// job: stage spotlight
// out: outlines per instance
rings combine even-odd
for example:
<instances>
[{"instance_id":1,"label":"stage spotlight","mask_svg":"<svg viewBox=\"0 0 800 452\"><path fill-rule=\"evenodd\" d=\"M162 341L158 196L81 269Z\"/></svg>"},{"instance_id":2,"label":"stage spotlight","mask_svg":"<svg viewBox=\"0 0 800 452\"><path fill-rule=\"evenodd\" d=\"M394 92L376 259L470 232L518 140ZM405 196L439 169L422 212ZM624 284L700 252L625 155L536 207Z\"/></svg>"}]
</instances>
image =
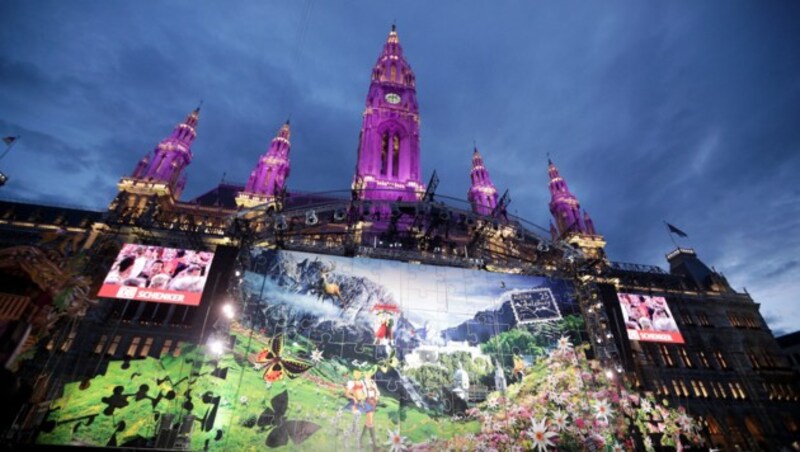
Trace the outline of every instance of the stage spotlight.
<instances>
[{"instance_id":1,"label":"stage spotlight","mask_svg":"<svg viewBox=\"0 0 800 452\"><path fill-rule=\"evenodd\" d=\"M305 221L306 225L311 226L318 224L319 220L316 214L315 210L310 210L312 211L307 212Z\"/></svg>"},{"instance_id":2,"label":"stage spotlight","mask_svg":"<svg viewBox=\"0 0 800 452\"><path fill-rule=\"evenodd\" d=\"M218 356L222 354L224 350L224 346L221 341L215 338L209 341L208 346L210 352L214 355Z\"/></svg>"},{"instance_id":3,"label":"stage spotlight","mask_svg":"<svg viewBox=\"0 0 800 452\"><path fill-rule=\"evenodd\" d=\"M334 211L334 213L333 217L335 221L341 221L345 219L346 215L346 210L342 208L339 208Z\"/></svg>"}]
</instances>

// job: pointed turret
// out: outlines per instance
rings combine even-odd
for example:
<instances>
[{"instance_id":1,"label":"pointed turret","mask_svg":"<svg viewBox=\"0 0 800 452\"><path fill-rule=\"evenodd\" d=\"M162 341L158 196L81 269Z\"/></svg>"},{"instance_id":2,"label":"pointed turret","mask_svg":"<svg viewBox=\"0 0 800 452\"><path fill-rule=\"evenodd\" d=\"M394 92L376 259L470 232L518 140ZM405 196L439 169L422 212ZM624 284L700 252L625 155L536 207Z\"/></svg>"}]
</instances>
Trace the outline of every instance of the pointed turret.
<instances>
[{"instance_id":1,"label":"pointed turret","mask_svg":"<svg viewBox=\"0 0 800 452\"><path fill-rule=\"evenodd\" d=\"M485 167L482 157L476 146L472 156L472 169L470 174L471 182L471 186L468 192L468 199L474 212L480 215L490 215L496 209L498 196L496 188L492 182L488 171Z\"/></svg>"},{"instance_id":2,"label":"pointed turret","mask_svg":"<svg viewBox=\"0 0 800 452\"><path fill-rule=\"evenodd\" d=\"M555 221L555 227L551 224L551 234L555 238L565 239L581 248L588 257L604 257L603 249L605 244L603 237L598 234L591 219L586 211L581 212L580 204L576 197L570 192L565 181L560 175L558 169L552 161L548 158L549 188L552 197L549 205L550 211Z\"/></svg>"},{"instance_id":3,"label":"pointed turret","mask_svg":"<svg viewBox=\"0 0 800 452\"><path fill-rule=\"evenodd\" d=\"M368 93L359 142L357 166L353 186L361 199L415 201L425 190L420 178L419 137L419 117L415 86L415 76L403 53L395 26L393 25L386 42L372 71L370 88Z\"/></svg>"},{"instance_id":4,"label":"pointed turret","mask_svg":"<svg viewBox=\"0 0 800 452\"><path fill-rule=\"evenodd\" d=\"M549 158L548 161L548 169L550 181L549 188L551 195L551 200L549 204L550 211L555 220L558 231L560 235L565 236L570 233L588 233L580 213L581 212L580 205L577 199L569 190L566 183L560 175L557 168Z\"/></svg>"},{"instance_id":5,"label":"pointed turret","mask_svg":"<svg viewBox=\"0 0 800 452\"><path fill-rule=\"evenodd\" d=\"M290 165L289 154L291 147L290 139L291 133L288 119L272 140L267 151L259 160L256 167L252 172L244 191L240 192L236 198L237 206L242 207L248 207L276 201L285 191L285 184L290 172Z\"/></svg>"},{"instance_id":6,"label":"pointed turret","mask_svg":"<svg viewBox=\"0 0 800 452\"><path fill-rule=\"evenodd\" d=\"M585 228L588 234L595 235L596 235L596 231L594 227L593 222L591 218L588 213L584 209L583 214L583 220Z\"/></svg>"},{"instance_id":7,"label":"pointed turret","mask_svg":"<svg viewBox=\"0 0 800 452\"><path fill-rule=\"evenodd\" d=\"M144 180L150 182L161 182L170 187L174 196L177 197L185 181L185 175L182 175L183 170L190 164L193 156L191 146L196 136L196 128L199 117L200 107L198 107L187 116L185 120L176 126L171 135L161 141L150 155L145 157L140 161L132 174L132 178Z\"/></svg>"}]
</instances>

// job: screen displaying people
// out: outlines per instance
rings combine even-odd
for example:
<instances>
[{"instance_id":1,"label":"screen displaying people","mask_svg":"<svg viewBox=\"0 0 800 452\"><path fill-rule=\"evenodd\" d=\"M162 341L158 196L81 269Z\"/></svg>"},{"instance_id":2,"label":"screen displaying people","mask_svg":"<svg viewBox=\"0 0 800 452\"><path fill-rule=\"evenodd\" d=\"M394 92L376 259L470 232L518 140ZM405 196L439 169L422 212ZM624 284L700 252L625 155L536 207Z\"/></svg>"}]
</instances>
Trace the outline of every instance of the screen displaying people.
<instances>
[{"instance_id":1,"label":"screen displaying people","mask_svg":"<svg viewBox=\"0 0 800 452\"><path fill-rule=\"evenodd\" d=\"M187 293L202 293L214 254L213 252L197 251L136 244L125 244L117 257L104 281L104 286L121 286L145 288L160 291L173 291Z\"/></svg>"},{"instance_id":2,"label":"screen displaying people","mask_svg":"<svg viewBox=\"0 0 800 452\"><path fill-rule=\"evenodd\" d=\"M630 340L636 340L658 342L665 342L684 343L677 325L664 297L633 294L619 293L618 298L622 307L622 312Z\"/></svg>"}]
</instances>

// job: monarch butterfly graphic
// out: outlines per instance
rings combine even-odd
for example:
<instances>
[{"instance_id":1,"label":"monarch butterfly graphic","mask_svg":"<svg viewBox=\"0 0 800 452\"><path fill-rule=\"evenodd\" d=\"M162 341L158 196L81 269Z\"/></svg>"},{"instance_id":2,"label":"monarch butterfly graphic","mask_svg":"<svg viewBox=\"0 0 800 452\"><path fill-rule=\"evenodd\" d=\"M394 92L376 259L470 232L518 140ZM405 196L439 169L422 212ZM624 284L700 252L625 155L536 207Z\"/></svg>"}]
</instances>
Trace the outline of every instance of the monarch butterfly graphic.
<instances>
[{"instance_id":1,"label":"monarch butterfly graphic","mask_svg":"<svg viewBox=\"0 0 800 452\"><path fill-rule=\"evenodd\" d=\"M254 364L259 365L265 369L264 380L271 383L280 379L285 375L292 379L312 368L313 364L296 359L281 356L283 350L284 338L282 333L271 339L269 346L258 353L250 356L250 361Z\"/></svg>"}]
</instances>

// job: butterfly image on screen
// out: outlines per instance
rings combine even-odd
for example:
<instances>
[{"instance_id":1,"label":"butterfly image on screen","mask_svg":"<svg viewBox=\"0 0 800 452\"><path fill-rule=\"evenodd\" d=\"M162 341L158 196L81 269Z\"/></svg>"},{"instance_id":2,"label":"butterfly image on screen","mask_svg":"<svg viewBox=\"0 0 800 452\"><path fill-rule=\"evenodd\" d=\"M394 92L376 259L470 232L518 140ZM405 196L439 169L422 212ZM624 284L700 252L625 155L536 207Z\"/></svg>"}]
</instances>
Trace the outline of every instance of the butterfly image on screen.
<instances>
[{"instance_id":1,"label":"butterfly image on screen","mask_svg":"<svg viewBox=\"0 0 800 452\"><path fill-rule=\"evenodd\" d=\"M262 429L273 428L266 439L265 444L271 448L282 446L287 444L290 438L294 444L299 444L303 442L316 432L321 426L312 422L297 420L289 420L285 419L285 414L287 410L289 401L287 391L285 390L271 399L271 408L265 408L257 420L257 425Z\"/></svg>"},{"instance_id":2,"label":"butterfly image on screen","mask_svg":"<svg viewBox=\"0 0 800 452\"><path fill-rule=\"evenodd\" d=\"M280 379L284 376L294 378L310 369L313 364L297 359L282 356L284 340L283 333L272 338L268 347L256 354L251 355L250 359L253 364L265 368L264 380L271 383Z\"/></svg>"}]
</instances>

